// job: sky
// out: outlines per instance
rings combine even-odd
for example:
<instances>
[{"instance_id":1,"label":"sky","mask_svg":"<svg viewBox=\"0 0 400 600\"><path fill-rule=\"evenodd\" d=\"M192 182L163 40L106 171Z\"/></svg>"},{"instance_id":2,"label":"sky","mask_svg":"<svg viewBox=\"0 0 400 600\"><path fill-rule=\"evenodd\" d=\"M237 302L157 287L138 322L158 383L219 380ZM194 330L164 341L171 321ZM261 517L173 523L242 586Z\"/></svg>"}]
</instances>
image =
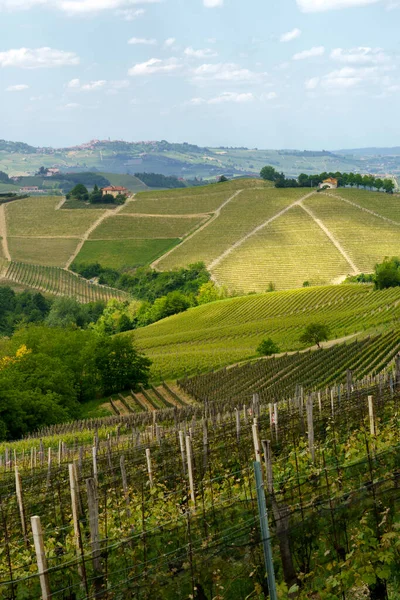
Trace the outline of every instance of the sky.
<instances>
[{"instance_id":1,"label":"sky","mask_svg":"<svg viewBox=\"0 0 400 600\"><path fill-rule=\"evenodd\" d=\"M332 149L400 145L400 0L0 0L0 138L26 142L36 146L70 146L94 139L151 140L184 141L204 146L243 146L254 148Z\"/></svg>"}]
</instances>

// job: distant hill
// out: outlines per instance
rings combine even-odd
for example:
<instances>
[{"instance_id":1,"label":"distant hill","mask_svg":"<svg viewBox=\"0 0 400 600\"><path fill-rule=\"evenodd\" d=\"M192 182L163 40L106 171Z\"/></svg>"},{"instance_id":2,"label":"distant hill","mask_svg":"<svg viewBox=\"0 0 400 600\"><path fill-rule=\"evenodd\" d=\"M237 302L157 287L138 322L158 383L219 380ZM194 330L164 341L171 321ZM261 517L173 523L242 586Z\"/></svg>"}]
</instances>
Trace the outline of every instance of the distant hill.
<instances>
[{"instance_id":1,"label":"distant hill","mask_svg":"<svg viewBox=\"0 0 400 600\"><path fill-rule=\"evenodd\" d=\"M11 175L33 175L42 167L57 167L63 172L95 171L115 174L158 173L166 176L173 175L179 178L214 180L222 174L231 177L258 175L262 167L269 164L289 176L297 176L302 172L309 174L318 173L326 171L386 173L400 175L400 149L376 148L333 151L324 150L316 151L293 149L278 150L238 147L204 147L187 143L171 143L165 140L157 141L128 142L120 140L95 140L75 146L63 148L36 148L22 142L11 142L0 140L0 169Z\"/></svg>"}]
</instances>

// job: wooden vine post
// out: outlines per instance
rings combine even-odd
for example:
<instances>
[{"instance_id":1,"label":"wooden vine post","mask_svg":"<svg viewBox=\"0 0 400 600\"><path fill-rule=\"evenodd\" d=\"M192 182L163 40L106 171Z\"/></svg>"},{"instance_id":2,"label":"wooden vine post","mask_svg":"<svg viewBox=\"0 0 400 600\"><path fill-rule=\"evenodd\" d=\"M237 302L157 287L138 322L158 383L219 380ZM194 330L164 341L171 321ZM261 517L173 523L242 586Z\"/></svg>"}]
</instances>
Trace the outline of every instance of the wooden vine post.
<instances>
[{"instance_id":1,"label":"wooden vine post","mask_svg":"<svg viewBox=\"0 0 400 600\"><path fill-rule=\"evenodd\" d=\"M313 462L315 462L315 455L314 436L313 413L313 401L311 396L309 396L306 401L307 421L308 438L309 444L309 448L311 456Z\"/></svg>"},{"instance_id":2,"label":"wooden vine post","mask_svg":"<svg viewBox=\"0 0 400 600\"><path fill-rule=\"evenodd\" d=\"M50 584L49 580L47 562L44 545L42 528L40 518L39 516L31 516L31 522L33 537L39 576L42 594L42 600L51 600Z\"/></svg>"},{"instance_id":3,"label":"wooden vine post","mask_svg":"<svg viewBox=\"0 0 400 600\"><path fill-rule=\"evenodd\" d=\"M103 577L101 559L100 539L99 528L99 517L97 488L97 484L94 478L89 478L86 481L89 515L89 524L91 543L92 557L92 561L95 578L95 583L96 597L99 597L103 595Z\"/></svg>"},{"instance_id":4,"label":"wooden vine post","mask_svg":"<svg viewBox=\"0 0 400 600\"><path fill-rule=\"evenodd\" d=\"M84 553L80 529L79 520L79 486L76 465L72 463L68 465L71 499L72 514L74 531L74 538L77 554L83 558ZM78 565L78 571L82 584L88 595L85 566L83 560L82 564Z\"/></svg>"},{"instance_id":5,"label":"wooden vine post","mask_svg":"<svg viewBox=\"0 0 400 600\"><path fill-rule=\"evenodd\" d=\"M191 499L194 507L196 506L196 502L194 486L193 466L193 462L192 449L191 439L188 434L186 437L186 447L187 461L188 471L190 490Z\"/></svg>"},{"instance_id":6,"label":"wooden vine post","mask_svg":"<svg viewBox=\"0 0 400 600\"><path fill-rule=\"evenodd\" d=\"M151 452L149 448L146 449L146 453L147 467L149 480L150 488L154 487L153 486L153 476L152 469L151 456Z\"/></svg>"},{"instance_id":7,"label":"wooden vine post","mask_svg":"<svg viewBox=\"0 0 400 600\"><path fill-rule=\"evenodd\" d=\"M24 539L26 545L29 546L29 542L27 532L25 512L23 498L22 483L21 476L18 470L17 465L15 468L15 473L16 493L21 522L21 526Z\"/></svg>"},{"instance_id":8,"label":"wooden vine post","mask_svg":"<svg viewBox=\"0 0 400 600\"><path fill-rule=\"evenodd\" d=\"M369 414L370 430L371 436L375 436L376 435L375 424L374 410L373 401L373 396L368 396L368 406Z\"/></svg>"}]
</instances>

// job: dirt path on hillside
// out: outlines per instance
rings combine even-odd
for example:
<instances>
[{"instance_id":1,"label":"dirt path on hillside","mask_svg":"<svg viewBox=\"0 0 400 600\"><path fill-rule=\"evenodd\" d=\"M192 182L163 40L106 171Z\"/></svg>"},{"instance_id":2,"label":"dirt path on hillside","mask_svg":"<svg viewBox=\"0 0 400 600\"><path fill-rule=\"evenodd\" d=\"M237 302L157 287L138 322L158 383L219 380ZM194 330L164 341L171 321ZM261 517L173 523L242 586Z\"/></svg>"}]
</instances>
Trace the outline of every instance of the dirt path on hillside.
<instances>
[{"instance_id":1,"label":"dirt path on hillside","mask_svg":"<svg viewBox=\"0 0 400 600\"><path fill-rule=\"evenodd\" d=\"M349 256L340 243L323 223L321 220L316 217L310 208L306 206L302 203L300 203L301 208L308 214L321 229L340 253L352 269L355 276L361 272L354 263Z\"/></svg>"},{"instance_id":2,"label":"dirt path on hillside","mask_svg":"<svg viewBox=\"0 0 400 600\"><path fill-rule=\"evenodd\" d=\"M5 206L3 203L0 207L0 232L3 254L7 261L11 261L11 257L9 251L7 237L6 215L5 210Z\"/></svg>"},{"instance_id":3,"label":"dirt path on hillside","mask_svg":"<svg viewBox=\"0 0 400 600\"><path fill-rule=\"evenodd\" d=\"M74 252L68 260L66 264L65 269L69 270L70 266L78 255L84 244L88 239L92 232L106 219L119 213L124 207L128 202L132 202L133 198L134 197L130 197L125 203L119 206L115 209L106 209L104 213L90 226L81 239Z\"/></svg>"},{"instance_id":4,"label":"dirt path on hillside","mask_svg":"<svg viewBox=\"0 0 400 600\"><path fill-rule=\"evenodd\" d=\"M208 217L211 213L185 214L157 214L135 213L122 213L117 216L122 217L151 217L174 218L183 218L181 219L195 217L200 218L204 218Z\"/></svg>"},{"instance_id":5,"label":"dirt path on hillside","mask_svg":"<svg viewBox=\"0 0 400 600\"><path fill-rule=\"evenodd\" d=\"M60 201L55 208L55 210L60 210L66 201L66 197L63 197Z\"/></svg>"},{"instance_id":6,"label":"dirt path on hillside","mask_svg":"<svg viewBox=\"0 0 400 600\"><path fill-rule=\"evenodd\" d=\"M355 207L376 217L386 221L397 226L400 226L400 223L382 215L371 210L361 206L356 203L345 198L339 195L324 193L323 195L339 199Z\"/></svg>"},{"instance_id":7,"label":"dirt path on hillside","mask_svg":"<svg viewBox=\"0 0 400 600\"><path fill-rule=\"evenodd\" d=\"M267 220L255 228L247 234L242 238L236 242L229 248L213 261L207 265L207 269L210 270L214 268L223 260L244 243L251 237L257 233L271 223L283 215L295 206L300 205L302 201L306 200L306 199L311 196L315 193L314 191L302 197L283 209Z\"/></svg>"},{"instance_id":8,"label":"dirt path on hillside","mask_svg":"<svg viewBox=\"0 0 400 600\"><path fill-rule=\"evenodd\" d=\"M178 246L176 246L156 260L150 266L154 269L156 268L158 263L169 255L177 248L182 246L182 245L190 240L208 226L220 216L221 211L224 207L241 193L243 189L238 190L218 207L215 212L212 213L212 217L208 220L191 234L184 239Z\"/></svg>"}]
</instances>

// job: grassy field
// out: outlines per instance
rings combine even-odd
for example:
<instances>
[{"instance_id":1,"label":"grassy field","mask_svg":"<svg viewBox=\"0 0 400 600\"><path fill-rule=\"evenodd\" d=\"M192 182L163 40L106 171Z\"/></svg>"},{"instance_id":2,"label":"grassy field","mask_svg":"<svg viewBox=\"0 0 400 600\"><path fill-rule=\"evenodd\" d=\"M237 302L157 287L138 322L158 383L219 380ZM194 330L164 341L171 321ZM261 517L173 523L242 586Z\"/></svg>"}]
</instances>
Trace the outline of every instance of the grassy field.
<instances>
[{"instance_id":1,"label":"grassy field","mask_svg":"<svg viewBox=\"0 0 400 600\"><path fill-rule=\"evenodd\" d=\"M346 276L351 270L348 264L335 246L328 241L325 234L308 214L300 206L295 206L281 217L250 238L236 250L229 254L213 271L216 278L232 289L243 290L265 291L271 281L278 290L301 287L306 280L315 285L320 284L326 285L339 276Z\"/></svg>"},{"instance_id":2,"label":"grassy field","mask_svg":"<svg viewBox=\"0 0 400 600\"><path fill-rule=\"evenodd\" d=\"M12 260L33 264L64 267L77 246L78 240L71 238L39 238L17 237L8 237L8 244L10 253Z\"/></svg>"},{"instance_id":3,"label":"grassy field","mask_svg":"<svg viewBox=\"0 0 400 600\"><path fill-rule=\"evenodd\" d=\"M92 233L89 239L93 240L110 239L162 239L181 238L204 221L204 219L197 217L173 217L169 218L161 217L129 216L117 215L104 220Z\"/></svg>"},{"instance_id":4,"label":"grassy field","mask_svg":"<svg viewBox=\"0 0 400 600\"><path fill-rule=\"evenodd\" d=\"M173 378L230 364L254 356L258 345L264 337L271 337L279 346L281 351L298 350L302 348L299 338L305 326L311 322L324 322L330 326L332 339L360 332L369 332L378 328L393 327L400 316L400 287L382 291L373 291L370 285L341 285L309 288L229 299L197 307L126 335L133 336L139 348L143 349L154 362L153 371L155 377Z\"/></svg>"},{"instance_id":5,"label":"grassy field","mask_svg":"<svg viewBox=\"0 0 400 600\"><path fill-rule=\"evenodd\" d=\"M169 269L183 266L201 260L208 264L216 259L238 241L254 229L303 196L305 190L278 190L274 188L262 190L247 189L241 192L236 196L221 210L220 215L207 226L185 243L179 246L170 254L158 263L159 269Z\"/></svg>"},{"instance_id":6,"label":"grassy field","mask_svg":"<svg viewBox=\"0 0 400 600\"><path fill-rule=\"evenodd\" d=\"M129 239L131 240L103 240L105 241L94 240L86 241L76 259L76 263L87 263L98 262L103 266L117 269L127 267L131 268L148 264L160 256L179 242L179 239L162 239L140 240Z\"/></svg>"},{"instance_id":7,"label":"grassy field","mask_svg":"<svg viewBox=\"0 0 400 600\"><path fill-rule=\"evenodd\" d=\"M8 235L21 237L26 235L35 236L74 236L78 237L83 235L88 228L100 217L103 211L71 210L72 211L59 210L55 210L56 206L60 203L61 197L36 197L22 200L6 205L6 215Z\"/></svg>"}]
</instances>

